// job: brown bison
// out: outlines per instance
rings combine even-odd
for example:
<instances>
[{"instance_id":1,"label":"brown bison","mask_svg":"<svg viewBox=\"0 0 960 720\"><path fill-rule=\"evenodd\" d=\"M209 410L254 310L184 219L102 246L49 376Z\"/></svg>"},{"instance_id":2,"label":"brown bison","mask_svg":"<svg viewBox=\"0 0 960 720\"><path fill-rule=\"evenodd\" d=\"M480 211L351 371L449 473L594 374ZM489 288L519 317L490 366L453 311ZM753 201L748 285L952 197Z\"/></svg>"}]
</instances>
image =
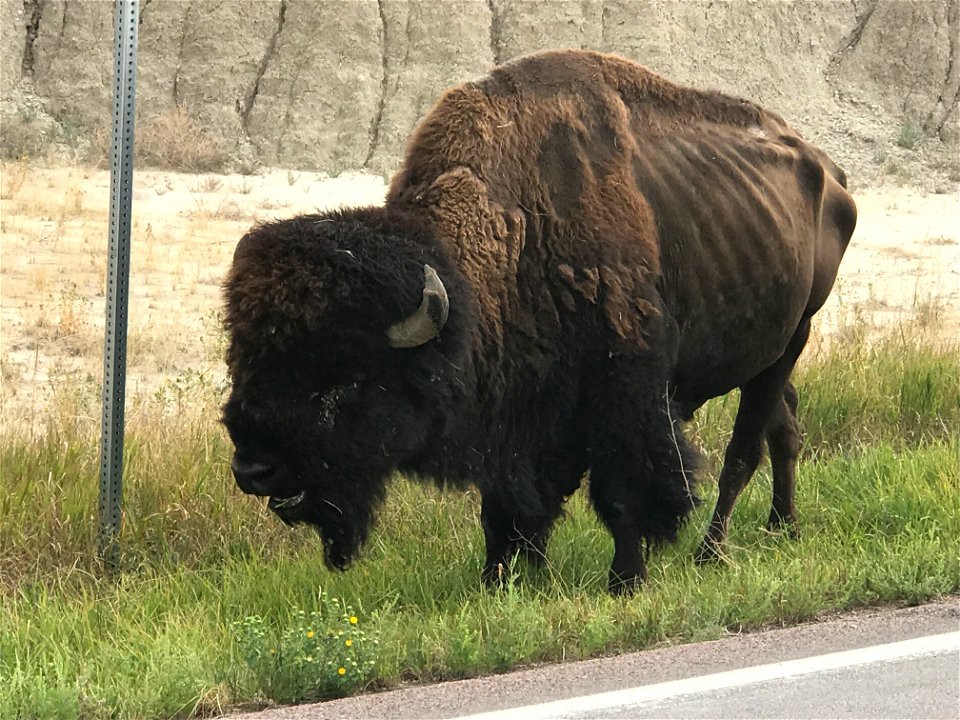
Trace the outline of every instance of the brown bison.
<instances>
[{"instance_id":1,"label":"brown bison","mask_svg":"<svg viewBox=\"0 0 960 720\"><path fill-rule=\"evenodd\" d=\"M309 523L320 531L327 565L344 569L364 542L388 480L395 471L480 490L486 549L483 577L491 581L517 552L542 560L550 528L588 471L591 501L616 543L608 582L613 592L632 588L645 578L645 547L672 539L696 501L690 482L697 458L678 424L708 399L741 388L740 406L719 481L719 502L698 556L717 554L738 495L759 463L765 439L773 465L772 527L792 523L798 431L791 371L807 339L811 317L827 299L857 215L840 169L776 115L744 100L675 85L636 64L611 55L558 50L521 58L445 93L413 133L384 205L298 217L255 227L238 244L225 289L232 393L222 415L235 447L232 470L242 491L270 498L269 507L286 523Z\"/></svg>"}]
</instances>

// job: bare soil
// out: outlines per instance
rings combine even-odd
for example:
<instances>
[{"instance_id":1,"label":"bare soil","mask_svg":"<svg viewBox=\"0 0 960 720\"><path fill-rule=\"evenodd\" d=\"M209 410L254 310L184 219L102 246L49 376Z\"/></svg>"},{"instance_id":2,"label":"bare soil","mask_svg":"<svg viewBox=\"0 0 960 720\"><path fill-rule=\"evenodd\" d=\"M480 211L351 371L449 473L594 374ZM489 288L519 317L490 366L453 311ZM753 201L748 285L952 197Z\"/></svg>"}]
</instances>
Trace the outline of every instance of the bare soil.
<instances>
[{"instance_id":1,"label":"bare soil","mask_svg":"<svg viewBox=\"0 0 960 720\"><path fill-rule=\"evenodd\" d=\"M215 384L224 382L223 339L220 329L220 286L238 238L255 222L348 205L382 203L386 184L378 176L351 174L333 178L310 172L275 170L256 175L200 175L153 171L137 172L134 192L127 390L129 404L191 379ZM3 164L0 192L0 398L3 404L1 429L39 425L50 411L52 402L65 392L96 394L101 375L108 237L109 172L79 167L38 167L24 161ZM960 192L930 195L910 187L887 185L858 190L859 224L832 297L820 315L813 343L822 344L843 333L880 330L908 319L920 319L947 340L960 338Z\"/></svg>"}]
</instances>

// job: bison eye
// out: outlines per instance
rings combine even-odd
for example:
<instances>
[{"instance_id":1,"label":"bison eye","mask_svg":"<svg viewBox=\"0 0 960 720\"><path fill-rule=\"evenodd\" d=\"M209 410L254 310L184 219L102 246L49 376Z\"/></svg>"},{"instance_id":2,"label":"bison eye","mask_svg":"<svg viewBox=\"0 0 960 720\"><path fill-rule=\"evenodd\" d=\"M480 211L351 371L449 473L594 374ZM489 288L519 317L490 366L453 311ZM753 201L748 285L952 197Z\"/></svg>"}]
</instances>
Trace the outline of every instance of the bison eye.
<instances>
[{"instance_id":1,"label":"bison eye","mask_svg":"<svg viewBox=\"0 0 960 720\"><path fill-rule=\"evenodd\" d=\"M336 386L321 394L318 390L308 395L308 400L316 409L318 416L318 424L330 431L336 423L336 418L339 413L342 403L356 394L359 386L359 382L354 382L350 384Z\"/></svg>"}]
</instances>

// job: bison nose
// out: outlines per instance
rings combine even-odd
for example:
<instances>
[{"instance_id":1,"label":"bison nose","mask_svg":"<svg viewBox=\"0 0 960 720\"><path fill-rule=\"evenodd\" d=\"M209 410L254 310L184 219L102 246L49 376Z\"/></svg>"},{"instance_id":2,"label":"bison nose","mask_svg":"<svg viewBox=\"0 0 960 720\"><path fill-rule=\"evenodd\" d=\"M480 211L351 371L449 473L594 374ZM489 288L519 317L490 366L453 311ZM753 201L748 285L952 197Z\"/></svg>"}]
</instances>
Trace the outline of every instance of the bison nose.
<instances>
[{"instance_id":1,"label":"bison nose","mask_svg":"<svg viewBox=\"0 0 960 720\"><path fill-rule=\"evenodd\" d=\"M231 468L238 486L245 493L263 496L273 494L267 482L275 473L275 466L262 462L249 462L241 459L235 454L231 462Z\"/></svg>"}]
</instances>

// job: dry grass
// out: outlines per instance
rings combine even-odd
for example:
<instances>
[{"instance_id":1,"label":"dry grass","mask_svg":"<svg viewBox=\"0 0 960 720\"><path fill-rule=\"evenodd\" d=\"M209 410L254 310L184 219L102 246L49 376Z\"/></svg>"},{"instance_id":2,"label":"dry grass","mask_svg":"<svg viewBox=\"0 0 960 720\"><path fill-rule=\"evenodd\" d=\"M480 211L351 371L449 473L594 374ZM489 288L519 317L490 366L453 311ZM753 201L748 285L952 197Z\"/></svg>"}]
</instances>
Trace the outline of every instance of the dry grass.
<instances>
[{"instance_id":1,"label":"dry grass","mask_svg":"<svg viewBox=\"0 0 960 720\"><path fill-rule=\"evenodd\" d=\"M333 181L315 173L278 170L262 175L202 176L158 171L137 171L134 185L129 324L128 391L148 395L188 368L222 381L222 338L215 318L221 304L220 285L238 239L253 223L336 206L376 203L385 189L381 178L344 175ZM0 361L5 379L3 423L30 422L43 418L52 396L51 379L75 374L96 378L100 375L106 280L109 192L109 172L85 167L52 168L24 158L2 164L0 271L3 292L0 307ZM886 188L876 194L860 198L860 226L841 268L841 276L827 306L818 317L818 332L812 353L827 340L860 332L877 332L910 316L948 338L957 338L960 321L960 245L952 221L955 199Z\"/></svg>"},{"instance_id":2,"label":"dry grass","mask_svg":"<svg viewBox=\"0 0 960 720\"><path fill-rule=\"evenodd\" d=\"M85 179L83 171L34 168L27 182L2 201L5 223L0 261L3 268L2 341L3 361L11 376L20 378L19 387L7 388L5 402L4 422L18 422L26 418L41 418L50 399L50 378L73 372L99 377L104 319L109 179L106 172L97 172ZM130 387L151 391L171 369L177 371L206 356L195 328L201 323L190 319L191 308L214 307L219 303L219 283L209 284L209 278L221 276L239 229L212 228L202 233L189 215L183 218L158 208L149 213L149 203L137 204L139 189L133 198L137 220L132 230L129 340ZM202 271L206 284L196 283Z\"/></svg>"},{"instance_id":3,"label":"dry grass","mask_svg":"<svg viewBox=\"0 0 960 720\"><path fill-rule=\"evenodd\" d=\"M9 199L16 195L20 190L26 180L30 165L28 156L24 155L20 159L13 163L5 163L2 175L0 175L0 199Z\"/></svg>"},{"instance_id":4,"label":"dry grass","mask_svg":"<svg viewBox=\"0 0 960 720\"><path fill-rule=\"evenodd\" d=\"M222 140L212 134L183 108L178 108L145 120L135 135L136 155L139 160L153 167L176 169L189 172L207 172L221 169L227 159L227 153Z\"/></svg>"},{"instance_id":5,"label":"dry grass","mask_svg":"<svg viewBox=\"0 0 960 720\"><path fill-rule=\"evenodd\" d=\"M191 186L191 191L197 193L213 193L221 189L223 182L221 178L215 175L207 175L198 179L197 183Z\"/></svg>"},{"instance_id":6,"label":"dry grass","mask_svg":"<svg viewBox=\"0 0 960 720\"><path fill-rule=\"evenodd\" d=\"M47 266L39 265L35 265L27 268L27 274L30 286L35 293L46 294L50 284L50 271Z\"/></svg>"},{"instance_id":7,"label":"dry grass","mask_svg":"<svg viewBox=\"0 0 960 720\"><path fill-rule=\"evenodd\" d=\"M246 207L234 200L220 198L213 202L209 202L205 200L198 200L194 209L186 214L198 219L233 221L250 223L253 216L253 209Z\"/></svg>"}]
</instances>

